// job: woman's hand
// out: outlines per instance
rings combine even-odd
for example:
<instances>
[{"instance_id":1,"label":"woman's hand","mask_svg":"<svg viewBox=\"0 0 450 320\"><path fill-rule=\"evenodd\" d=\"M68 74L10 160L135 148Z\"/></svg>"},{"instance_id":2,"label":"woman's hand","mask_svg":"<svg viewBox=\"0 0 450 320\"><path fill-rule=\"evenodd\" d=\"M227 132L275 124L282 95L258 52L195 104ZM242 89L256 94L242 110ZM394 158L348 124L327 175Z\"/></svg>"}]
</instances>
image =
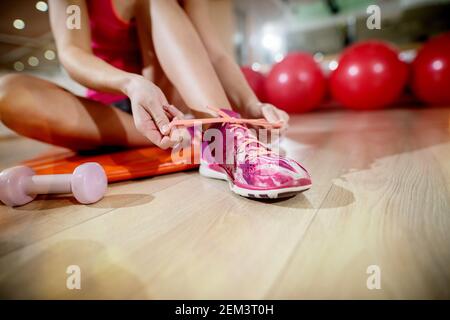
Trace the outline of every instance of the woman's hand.
<instances>
[{"instance_id":1,"label":"woman's hand","mask_svg":"<svg viewBox=\"0 0 450 320\"><path fill-rule=\"evenodd\" d=\"M127 84L123 91L130 99L135 124L138 131L146 137L153 143L162 149L166 149L174 146L181 141L183 135L176 133L176 130L171 130L169 126L170 121L175 118L182 119L183 115L177 108L169 104L163 92L155 85L150 81L140 76L134 76Z\"/></svg>"},{"instance_id":2,"label":"woman's hand","mask_svg":"<svg viewBox=\"0 0 450 320\"><path fill-rule=\"evenodd\" d=\"M266 103L262 103L257 101L247 105L244 112L244 116L250 118L265 118L267 121L272 123L281 122L284 124L280 129L281 134L285 133L288 127L289 115L284 111L276 107L271 104Z\"/></svg>"}]
</instances>

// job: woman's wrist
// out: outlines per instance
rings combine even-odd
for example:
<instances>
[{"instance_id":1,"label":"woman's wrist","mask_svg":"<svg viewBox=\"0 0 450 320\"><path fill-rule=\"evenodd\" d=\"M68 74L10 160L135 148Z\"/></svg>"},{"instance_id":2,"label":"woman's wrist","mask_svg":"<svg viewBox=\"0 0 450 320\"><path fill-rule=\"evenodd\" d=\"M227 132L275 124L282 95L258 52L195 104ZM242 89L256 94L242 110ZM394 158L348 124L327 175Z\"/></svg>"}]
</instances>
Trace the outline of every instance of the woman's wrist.
<instances>
[{"instance_id":1,"label":"woman's wrist","mask_svg":"<svg viewBox=\"0 0 450 320\"><path fill-rule=\"evenodd\" d=\"M129 96L132 90L133 86L136 81L140 81L144 80L144 77L140 75L136 74L132 74L130 73L122 79L119 86L120 86L120 89L123 94Z\"/></svg>"}]
</instances>

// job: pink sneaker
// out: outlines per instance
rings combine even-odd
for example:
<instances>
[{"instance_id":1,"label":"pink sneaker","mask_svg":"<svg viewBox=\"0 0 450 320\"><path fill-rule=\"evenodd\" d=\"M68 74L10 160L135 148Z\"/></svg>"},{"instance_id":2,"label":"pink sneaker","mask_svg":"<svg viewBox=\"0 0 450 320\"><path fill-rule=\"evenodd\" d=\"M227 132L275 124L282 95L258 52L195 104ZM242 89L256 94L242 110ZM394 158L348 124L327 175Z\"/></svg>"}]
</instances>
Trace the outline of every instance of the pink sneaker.
<instances>
[{"instance_id":1,"label":"pink sneaker","mask_svg":"<svg viewBox=\"0 0 450 320\"><path fill-rule=\"evenodd\" d=\"M248 121L240 118L239 114L228 110L222 110L218 113L227 120L222 123L215 124L210 128L215 128L221 131L223 138L228 134L228 139L234 139L234 143L224 143L223 158L230 160L228 164L224 159L218 159L212 154L208 142L203 142L203 149L199 173L205 177L219 179L228 181L232 191L242 196L252 198L281 198L291 196L311 188L311 178L307 170L294 160L278 155L258 140L242 121Z\"/></svg>"}]
</instances>

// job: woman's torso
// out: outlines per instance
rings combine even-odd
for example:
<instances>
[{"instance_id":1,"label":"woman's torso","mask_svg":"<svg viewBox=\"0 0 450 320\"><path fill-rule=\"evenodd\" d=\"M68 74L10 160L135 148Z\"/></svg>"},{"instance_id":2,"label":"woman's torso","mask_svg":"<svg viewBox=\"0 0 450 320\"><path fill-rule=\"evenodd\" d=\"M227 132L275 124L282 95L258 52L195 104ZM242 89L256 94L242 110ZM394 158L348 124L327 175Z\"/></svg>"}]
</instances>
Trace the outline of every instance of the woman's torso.
<instances>
[{"instance_id":1,"label":"woman's torso","mask_svg":"<svg viewBox=\"0 0 450 320\"><path fill-rule=\"evenodd\" d=\"M128 72L140 74L143 66L137 31L136 21L133 17L128 21L123 18L121 14L117 9L114 0L86 0L87 4L91 31L91 44L93 52L96 56L117 68ZM113 103L125 99L127 96L101 92L89 89L87 95L88 98L107 104Z\"/></svg>"}]
</instances>

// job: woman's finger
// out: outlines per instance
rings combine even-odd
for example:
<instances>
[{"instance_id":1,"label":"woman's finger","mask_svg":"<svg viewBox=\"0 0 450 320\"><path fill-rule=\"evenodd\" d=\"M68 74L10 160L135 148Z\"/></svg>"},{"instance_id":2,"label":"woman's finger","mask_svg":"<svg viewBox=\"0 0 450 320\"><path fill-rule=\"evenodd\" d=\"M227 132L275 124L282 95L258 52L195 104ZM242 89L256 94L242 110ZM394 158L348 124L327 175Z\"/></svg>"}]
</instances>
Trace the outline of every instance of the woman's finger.
<instances>
[{"instance_id":1,"label":"woman's finger","mask_svg":"<svg viewBox=\"0 0 450 320\"><path fill-rule=\"evenodd\" d=\"M163 105L154 105L147 108L150 110L148 110L153 120L153 121L159 130L163 135L167 135L170 133L170 129L169 124L170 122L168 118L163 109Z\"/></svg>"},{"instance_id":2,"label":"woman's finger","mask_svg":"<svg viewBox=\"0 0 450 320\"><path fill-rule=\"evenodd\" d=\"M274 123L278 121L279 120L277 115L271 106L267 105L264 105L262 108L262 112L267 121Z\"/></svg>"},{"instance_id":3,"label":"woman's finger","mask_svg":"<svg viewBox=\"0 0 450 320\"><path fill-rule=\"evenodd\" d=\"M287 125L289 121L289 115L284 111L277 108L276 107L276 112L277 112L281 120Z\"/></svg>"},{"instance_id":4,"label":"woman's finger","mask_svg":"<svg viewBox=\"0 0 450 320\"><path fill-rule=\"evenodd\" d=\"M140 105L133 112L134 121L137 129L139 130L139 132L152 142L152 143L161 148L166 149L170 146L170 139L167 137L162 135L158 129L150 114L144 106Z\"/></svg>"},{"instance_id":5,"label":"woman's finger","mask_svg":"<svg viewBox=\"0 0 450 320\"><path fill-rule=\"evenodd\" d=\"M159 147L164 150L169 148L175 144L170 140L171 139L167 136L163 136L163 137L160 142Z\"/></svg>"},{"instance_id":6,"label":"woman's finger","mask_svg":"<svg viewBox=\"0 0 450 320\"><path fill-rule=\"evenodd\" d=\"M172 128L170 135L170 140L175 143L179 143L182 139L182 135L181 133L182 129L176 128Z\"/></svg>"},{"instance_id":7,"label":"woman's finger","mask_svg":"<svg viewBox=\"0 0 450 320\"><path fill-rule=\"evenodd\" d=\"M177 128L173 128L170 136L171 140L175 143L175 145L179 144L183 146L186 146L190 144L192 139L190 134L188 130L185 128L179 127L175 127Z\"/></svg>"},{"instance_id":8,"label":"woman's finger","mask_svg":"<svg viewBox=\"0 0 450 320\"><path fill-rule=\"evenodd\" d=\"M283 124L281 131L284 132L288 129L288 125L289 117L287 113L282 110L275 108L275 112L276 112L278 117Z\"/></svg>"},{"instance_id":9,"label":"woman's finger","mask_svg":"<svg viewBox=\"0 0 450 320\"><path fill-rule=\"evenodd\" d=\"M176 117L178 119L184 119L184 114L177 108L173 105L169 104L163 107L172 117Z\"/></svg>"}]
</instances>

